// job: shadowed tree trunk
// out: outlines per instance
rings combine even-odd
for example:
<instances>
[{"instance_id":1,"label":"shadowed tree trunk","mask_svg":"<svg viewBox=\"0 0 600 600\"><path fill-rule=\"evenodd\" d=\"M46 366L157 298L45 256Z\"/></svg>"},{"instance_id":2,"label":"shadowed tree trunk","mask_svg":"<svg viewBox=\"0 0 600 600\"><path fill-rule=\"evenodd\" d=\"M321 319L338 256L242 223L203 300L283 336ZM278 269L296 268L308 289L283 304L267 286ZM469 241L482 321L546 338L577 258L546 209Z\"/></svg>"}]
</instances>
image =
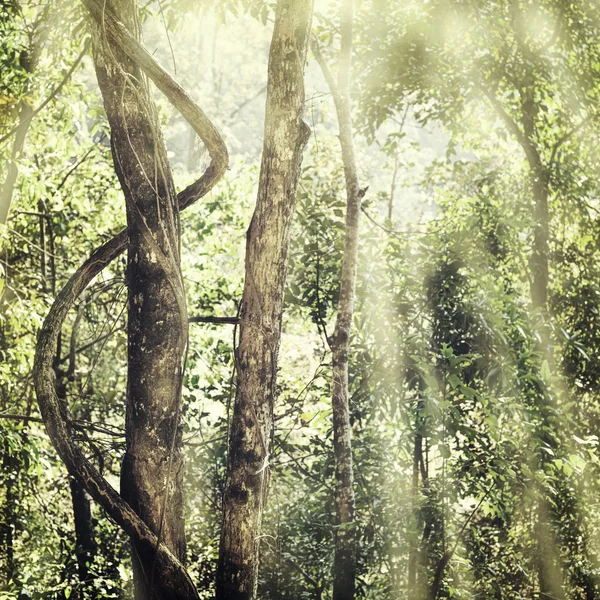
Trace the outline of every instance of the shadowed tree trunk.
<instances>
[{"instance_id":1,"label":"shadowed tree trunk","mask_svg":"<svg viewBox=\"0 0 600 600\"><path fill-rule=\"evenodd\" d=\"M178 418L187 323L179 265L179 212L210 191L227 170L228 154L222 139L208 117L139 43L139 26L135 3L130 0L115 6L102 0L82 0L94 22L95 62L113 135L112 144L115 167L125 192L129 226L93 252L59 292L39 332L33 371L37 399L50 440L68 469L92 497L134 541L136 597L176 600L198 600L198 593L182 562L184 546L181 504ZM128 392L127 455L123 469L123 498L100 474L71 435L69 407L57 398L52 366L62 325L74 303L94 278L129 246L129 374ZM195 130L209 151L211 162L200 178L176 195L144 74L148 76ZM157 420L159 408L163 408L161 418Z\"/></svg>"},{"instance_id":2,"label":"shadowed tree trunk","mask_svg":"<svg viewBox=\"0 0 600 600\"><path fill-rule=\"evenodd\" d=\"M69 483L75 533L75 553L81 587L73 592L72 597L77 598L83 598L92 581L89 570L89 565L94 559L97 548L92 517L92 512L90 499L82 485L74 477L70 476ZM41 272L43 291L47 291L49 282L49 289L53 296L56 292L56 271L54 259L54 241L53 224L44 202L40 199L38 203L40 235L39 240ZM76 365L76 355L75 351L77 334L83 315L83 309L86 303L81 303L72 329L68 367L65 371L60 368L60 360L61 344L59 343L53 363L55 378L56 397L63 403L67 403L67 389L68 383L74 376ZM48 237L49 257L46 256L46 237ZM88 420L90 415L86 412L83 417ZM47 263L49 263L49 273L45 272Z\"/></svg>"},{"instance_id":3,"label":"shadowed tree trunk","mask_svg":"<svg viewBox=\"0 0 600 600\"><path fill-rule=\"evenodd\" d=\"M121 472L121 495L183 564L186 550L183 515L181 437L179 418L188 324L185 295L180 268L180 227L177 197L158 122L156 108L150 97L147 81L139 68L116 44L100 23L93 21L94 63L111 131L111 144L115 168L125 195L129 244L127 262L128 314L128 368L126 430L126 449ZM134 543L132 558L136 600L164 597L154 576L154 558ZM136 0L120 0L107 3L115 15L139 41L141 34Z\"/></svg>"},{"instance_id":4,"label":"shadowed tree trunk","mask_svg":"<svg viewBox=\"0 0 600 600\"><path fill-rule=\"evenodd\" d=\"M248 600L256 595L260 527L263 508L268 486L270 441L273 424L273 406L281 328L290 229L303 150L311 131L303 120L304 104L304 70L312 16L312 0L278 0L269 59L265 133L257 203L247 235L245 281L240 316L240 340L236 355L237 388L230 435L227 480L223 502L223 519L218 566L216 595L218 600Z\"/></svg>"},{"instance_id":5,"label":"shadowed tree trunk","mask_svg":"<svg viewBox=\"0 0 600 600\"><path fill-rule=\"evenodd\" d=\"M4 490L4 499L0 524L0 546L3 556L2 582L7 588L14 582L15 576L14 532L17 518L16 510L18 501L16 479L19 470L19 466L18 462L12 454L7 440L3 443L2 478L2 482Z\"/></svg>"},{"instance_id":6,"label":"shadowed tree trunk","mask_svg":"<svg viewBox=\"0 0 600 600\"><path fill-rule=\"evenodd\" d=\"M420 505L419 487L419 476L421 475L422 484L424 487L427 483L427 476L423 456L423 436L420 430L422 426L421 418L418 414L416 420L415 435L413 446L413 458L411 487L412 515L413 524L411 529L409 554L408 563L408 597L414 600L418 600L424 597L422 586L422 581L418 580L419 555L422 551L421 544L421 539L424 527L427 526L423 521L422 512ZM418 405L422 407L423 402L419 399Z\"/></svg>"},{"instance_id":7,"label":"shadowed tree trunk","mask_svg":"<svg viewBox=\"0 0 600 600\"><path fill-rule=\"evenodd\" d=\"M352 459L349 407L348 360L351 327L353 318L358 256L358 232L361 201L364 192L360 190L354 153L350 91L354 1L344 0L341 11L341 45L336 83L316 44L313 45L315 55L322 69L334 99L338 122L347 197L344 247L337 317L334 332L329 342L332 353L333 381L332 404L336 485L335 500L337 522L334 563L333 600L353 600L355 592L355 583L357 540L355 517L354 481Z\"/></svg>"},{"instance_id":8,"label":"shadowed tree trunk","mask_svg":"<svg viewBox=\"0 0 600 600\"><path fill-rule=\"evenodd\" d=\"M75 479L71 477L69 480L74 519L76 546L75 550L78 567L78 573L83 589L91 582L89 568L89 564L93 561L97 548L95 539L90 500L81 484Z\"/></svg>"}]
</instances>

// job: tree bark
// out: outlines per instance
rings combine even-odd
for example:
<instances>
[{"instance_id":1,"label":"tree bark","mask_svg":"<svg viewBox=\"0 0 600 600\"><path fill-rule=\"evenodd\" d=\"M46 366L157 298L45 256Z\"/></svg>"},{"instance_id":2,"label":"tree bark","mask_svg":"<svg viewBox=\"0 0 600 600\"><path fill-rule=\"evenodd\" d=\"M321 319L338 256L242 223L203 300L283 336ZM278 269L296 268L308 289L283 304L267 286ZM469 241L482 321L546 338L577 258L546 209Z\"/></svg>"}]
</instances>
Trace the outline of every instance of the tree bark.
<instances>
[{"instance_id":1,"label":"tree bark","mask_svg":"<svg viewBox=\"0 0 600 600\"><path fill-rule=\"evenodd\" d=\"M70 477L69 481L74 520L76 546L75 551L78 567L78 575L84 591L91 582L89 569L89 565L94 559L97 548L93 523L90 500L85 491L84 487L74 478Z\"/></svg>"},{"instance_id":2,"label":"tree bark","mask_svg":"<svg viewBox=\"0 0 600 600\"><path fill-rule=\"evenodd\" d=\"M179 422L183 372L188 335L187 309L180 265L180 234L179 211L174 184L160 130L155 106L150 96L147 81L137 64L120 49L114 47L115 41L100 22L93 21L94 63L111 131L111 144L115 168L125 195L128 233L127 283L128 291L128 371L126 425L126 449L121 472L121 495L183 564L186 550L183 515L181 437ZM164 597L158 581L154 581L154 558L134 543L132 558L136 600ZM115 15L138 40L142 37L136 0L122 0L108 4Z\"/></svg>"},{"instance_id":3,"label":"tree bark","mask_svg":"<svg viewBox=\"0 0 600 600\"><path fill-rule=\"evenodd\" d=\"M60 291L39 333L33 372L37 398L49 437L70 472L133 540L136 552L138 584L143 566L151 570L136 591L140 597L144 587L152 589L147 596L177 600L198 599L198 594L186 570L174 552L182 554L179 497L166 504L164 490L173 488L178 477L177 422L183 350L187 331L185 305L181 295L181 280L178 264L178 212L208 192L223 175L228 165L227 150L218 132L202 111L139 43L139 30L134 3L130 0L119 4L117 16L112 5L101 0L83 0L95 23L96 65L113 131L113 148L116 168L126 195L129 232L123 231L95 251ZM139 409L128 422L129 450L144 447L147 431L140 431L140 422L155 428L157 443L147 463L139 465L139 456L129 457L135 479L125 482L126 493L135 505L135 495L148 494L146 474L164 468L174 474L161 482L149 482L163 493L150 507L135 506L151 523L146 523L127 501L113 489L89 461L71 436L69 408L57 398L52 367L62 323L76 300L94 278L127 247L128 235L135 250L130 252L130 290L137 292L130 300L131 347L141 352L130 368L129 405ZM211 163L199 179L176 196L157 127L156 117L140 67L199 134L211 155ZM156 417L156 403L168 401L163 421L157 425L152 419ZM165 362L170 362L174 371L169 373L156 348L162 344L162 353L170 343L174 353L165 352ZM168 466L156 467L156 452L165 454ZM166 320L174 327L164 338L157 339L165 327ZM139 328L149 323L151 327L145 339ZM166 378L153 387L160 372Z\"/></svg>"},{"instance_id":4,"label":"tree bark","mask_svg":"<svg viewBox=\"0 0 600 600\"><path fill-rule=\"evenodd\" d=\"M248 600L256 595L260 528L263 507L268 485L270 440L273 423L273 407L290 231L303 150L310 132L302 117L304 112L304 70L312 16L312 0L278 0L269 59L264 143L256 207L247 234L245 281L240 316L240 340L236 355L237 371L237 388L230 433L227 479L223 502L223 519L217 575L217 600Z\"/></svg>"},{"instance_id":5,"label":"tree bark","mask_svg":"<svg viewBox=\"0 0 600 600\"><path fill-rule=\"evenodd\" d=\"M353 318L358 256L359 219L362 195L359 185L355 158L352 125L350 90L354 0L344 0L341 13L341 45L336 83L316 44L313 45L315 55L323 71L333 96L337 115L347 198L344 247L336 324L330 343L332 354L333 382L332 402L336 485L335 494L336 517L337 521L334 564L333 600L349 600L354 599L356 564L357 540L355 518L354 484L349 413L348 359L351 327Z\"/></svg>"}]
</instances>

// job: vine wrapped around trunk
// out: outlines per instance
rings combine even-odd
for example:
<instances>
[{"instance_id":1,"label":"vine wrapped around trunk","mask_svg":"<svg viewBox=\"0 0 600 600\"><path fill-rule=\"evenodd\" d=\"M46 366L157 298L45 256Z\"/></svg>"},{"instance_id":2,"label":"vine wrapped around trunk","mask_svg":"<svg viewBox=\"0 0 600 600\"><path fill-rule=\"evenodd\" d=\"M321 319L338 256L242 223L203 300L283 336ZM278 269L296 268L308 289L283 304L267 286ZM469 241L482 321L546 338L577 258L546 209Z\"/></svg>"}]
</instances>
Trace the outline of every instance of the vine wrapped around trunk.
<instances>
[{"instance_id":1,"label":"vine wrapped around trunk","mask_svg":"<svg viewBox=\"0 0 600 600\"><path fill-rule=\"evenodd\" d=\"M152 564L152 571L146 575L156 584L153 591L159 598L187 599L199 597L195 588L180 560L162 541L173 543L162 530L162 514L157 532L156 519L152 524L154 531L98 472L71 437L69 431L70 416L67 407L58 400L55 389L52 362L62 325L71 307L93 278L98 274L128 246L127 231L122 231L94 252L90 258L79 268L59 293L39 333L34 366L34 379L39 406L51 441L72 475L131 538L138 554L146 565ZM95 36L106 36L112 43L111 53L118 49L119 59L134 71L139 69L150 78L187 120L205 144L211 156L211 164L198 180L176 196L164 172L159 175L165 190L165 197L171 208L168 218L171 232L165 251L178 259L179 248L175 246L178 230L178 210L182 210L209 191L224 174L228 163L227 150L218 132L200 108L196 106L183 90L154 60L114 14L110 5L94 0L83 1L96 24ZM166 287L171 287L172 305L176 305L181 332L187 326L184 301L177 271L167 277ZM169 429L165 436L172 444L177 428L179 390L175 389L174 408ZM138 237L155 250L158 244L145 229L143 219L138 219ZM122 184L131 180L123 174L123 164L116 164ZM156 138L151 131L149 152L154 155ZM182 355L185 345L185 333L176 342ZM157 253L155 257L159 268L164 268L164 257ZM138 210L129 203L128 212ZM181 556L181 548L174 547L175 552ZM99 66L104 68L112 66L106 62ZM121 69L122 65L113 65L112 69ZM147 266L154 262L148 257ZM162 169L169 169L165 161Z\"/></svg>"}]
</instances>

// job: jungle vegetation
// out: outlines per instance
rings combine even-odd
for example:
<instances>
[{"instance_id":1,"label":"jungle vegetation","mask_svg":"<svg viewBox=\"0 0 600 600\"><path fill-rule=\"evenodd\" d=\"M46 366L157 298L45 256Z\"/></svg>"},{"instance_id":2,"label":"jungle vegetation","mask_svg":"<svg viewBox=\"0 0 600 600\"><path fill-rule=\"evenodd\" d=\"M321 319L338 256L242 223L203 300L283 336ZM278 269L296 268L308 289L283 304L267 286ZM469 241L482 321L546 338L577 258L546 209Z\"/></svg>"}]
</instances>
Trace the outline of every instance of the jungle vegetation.
<instances>
[{"instance_id":1,"label":"jungle vegetation","mask_svg":"<svg viewBox=\"0 0 600 600\"><path fill-rule=\"evenodd\" d=\"M597 600L600 595L600 282L600 4L589 0L0 0L0 600L205 600Z\"/></svg>"}]
</instances>

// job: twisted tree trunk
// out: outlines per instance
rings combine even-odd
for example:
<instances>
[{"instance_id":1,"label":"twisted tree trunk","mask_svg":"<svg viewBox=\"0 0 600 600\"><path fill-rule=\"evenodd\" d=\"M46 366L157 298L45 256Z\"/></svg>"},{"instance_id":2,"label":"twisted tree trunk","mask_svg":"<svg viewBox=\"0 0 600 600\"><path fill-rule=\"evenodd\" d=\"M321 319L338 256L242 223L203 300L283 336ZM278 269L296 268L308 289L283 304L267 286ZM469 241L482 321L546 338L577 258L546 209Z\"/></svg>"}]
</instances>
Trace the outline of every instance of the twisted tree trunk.
<instances>
[{"instance_id":1,"label":"twisted tree trunk","mask_svg":"<svg viewBox=\"0 0 600 600\"><path fill-rule=\"evenodd\" d=\"M180 265L180 234L179 213L174 184L158 122L157 114L145 77L136 63L115 45L115 40L102 21L93 20L94 63L111 131L111 145L115 168L125 195L128 233L127 283L128 291L128 364L126 430L126 449L121 472L121 495L182 564L185 560L185 540L183 516L181 438L179 419L183 372L188 333L187 311ZM154 556L134 541L132 556L136 600L165 597L160 591L160 583L154 581ZM141 33L136 0L122 0L106 5L139 41Z\"/></svg>"},{"instance_id":2,"label":"twisted tree trunk","mask_svg":"<svg viewBox=\"0 0 600 600\"><path fill-rule=\"evenodd\" d=\"M179 264L179 211L209 191L223 174L228 160L225 145L211 122L139 43L139 25L135 0L110 3L99 0L83 0L93 18L96 69L112 131L113 157L127 201L128 232L122 232L94 252L60 291L40 331L34 367L34 379L39 405L50 439L72 475L132 539L134 546L136 598L195 599L199 596L182 563L184 555L183 521L181 516L180 469L178 420L183 360L187 338L187 317ZM71 437L69 408L58 400L51 366L62 324L70 308L92 279L126 248L129 236L129 359L127 453L123 468L124 500L97 471ZM212 161L200 179L176 196L164 147L160 139L155 109L150 99L144 74L150 78L196 130L209 151Z\"/></svg>"},{"instance_id":3,"label":"twisted tree trunk","mask_svg":"<svg viewBox=\"0 0 600 600\"><path fill-rule=\"evenodd\" d=\"M269 58L265 133L257 203L247 235L246 272L240 317L240 342L237 351L237 368L238 382L230 434L227 481L223 502L224 509L217 578L217 600L248 600L256 594L260 525L268 484L270 439L273 422L273 404L280 339L290 226L295 204L296 188L301 166L302 153L310 132L302 118L304 110L304 71L312 14L312 0L279 0Z\"/></svg>"}]
</instances>

